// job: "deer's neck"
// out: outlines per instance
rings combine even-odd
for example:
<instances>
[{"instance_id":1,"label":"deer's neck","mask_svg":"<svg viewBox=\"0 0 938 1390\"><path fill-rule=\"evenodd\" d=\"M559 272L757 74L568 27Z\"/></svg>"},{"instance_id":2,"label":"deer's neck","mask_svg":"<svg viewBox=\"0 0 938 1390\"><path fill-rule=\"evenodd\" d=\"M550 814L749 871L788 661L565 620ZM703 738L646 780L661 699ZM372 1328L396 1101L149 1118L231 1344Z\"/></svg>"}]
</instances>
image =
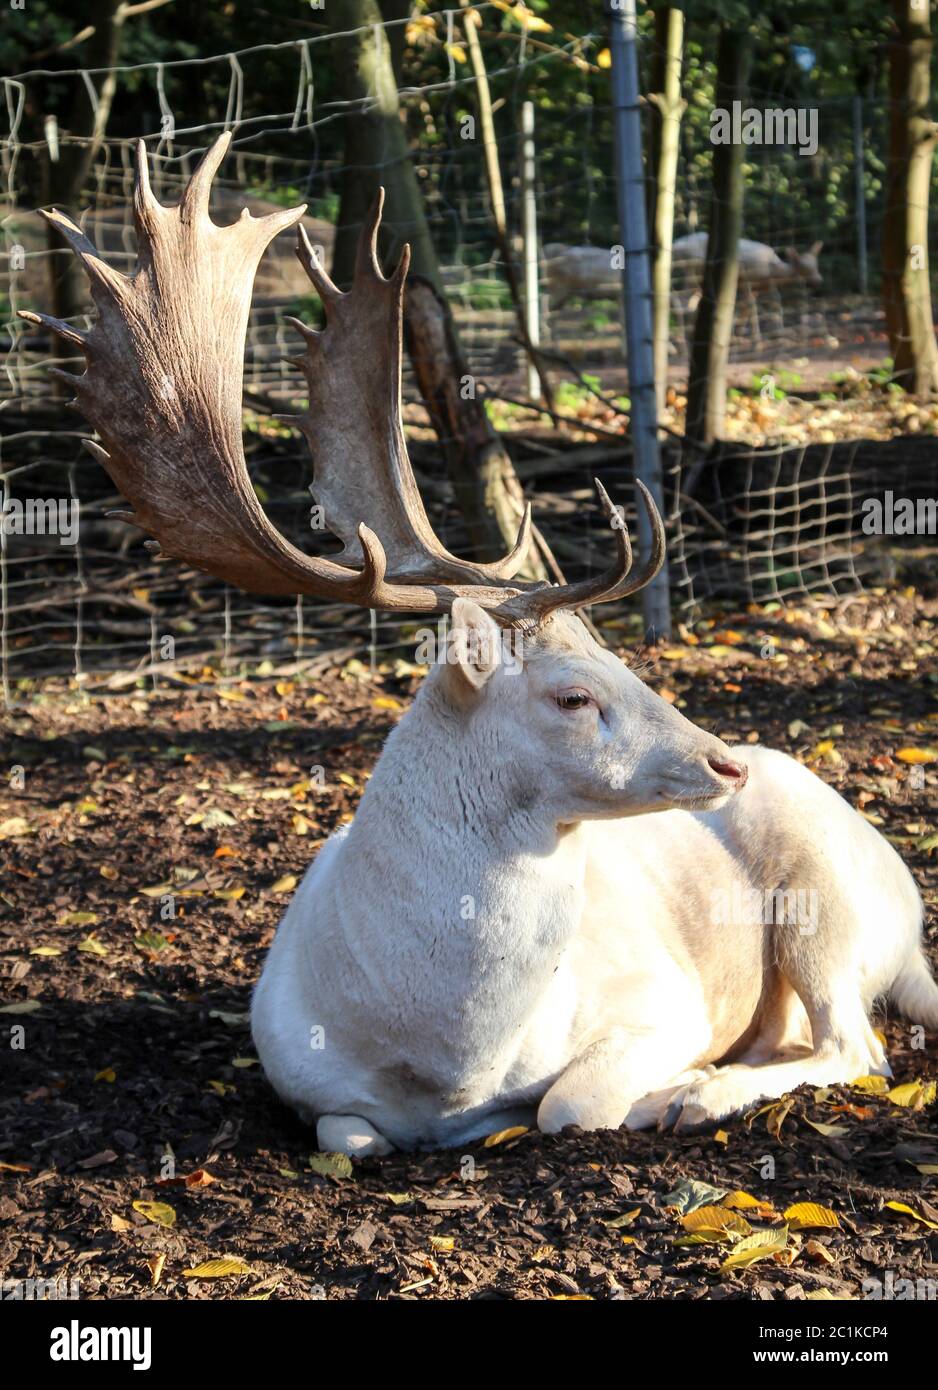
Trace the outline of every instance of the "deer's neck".
<instances>
[{"instance_id":1,"label":"deer's neck","mask_svg":"<svg viewBox=\"0 0 938 1390\"><path fill-rule=\"evenodd\" d=\"M508 749L499 746L497 728L454 717L429 683L390 738L370 780L343 848L343 859L354 873L360 900L381 900L387 905L372 928L358 913L361 931L376 931L397 952L427 953L458 971L496 960L506 968L526 968L539 975L545 948L553 970L557 946L577 930L581 914L586 855L580 826L559 826L533 784L525 781Z\"/></svg>"}]
</instances>

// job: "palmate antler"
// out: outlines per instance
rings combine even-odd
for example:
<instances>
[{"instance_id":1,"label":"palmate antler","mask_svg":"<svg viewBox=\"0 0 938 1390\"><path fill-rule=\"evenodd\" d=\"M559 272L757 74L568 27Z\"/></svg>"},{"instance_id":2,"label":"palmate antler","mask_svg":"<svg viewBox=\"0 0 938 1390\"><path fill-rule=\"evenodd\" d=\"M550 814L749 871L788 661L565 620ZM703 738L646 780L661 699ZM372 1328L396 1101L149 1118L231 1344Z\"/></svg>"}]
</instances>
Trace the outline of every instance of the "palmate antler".
<instances>
[{"instance_id":1,"label":"palmate antler","mask_svg":"<svg viewBox=\"0 0 938 1390\"><path fill-rule=\"evenodd\" d=\"M640 573L632 576L629 535L602 486L595 484L616 541L616 559L605 574L561 587L511 579L523 560L531 530L529 507L510 555L491 565L459 560L440 544L426 516L409 461L401 421L402 301L410 249L389 279L382 274L375 256L383 195L378 197L361 236L352 288L342 294L320 266L301 226L297 253L324 304L327 326L319 333L294 320L307 342L298 364L309 382L309 411L296 418L314 453L314 496L344 549L333 558L307 556L287 541L267 519L252 488L243 453L241 404L244 350L253 281L263 251L278 232L299 222L305 206L254 219L246 209L234 225L219 228L208 214L212 180L231 142L227 132L210 148L176 205L160 205L150 190L144 143L138 145L134 200L139 265L132 279L107 266L82 231L58 211L43 214L67 238L89 275L98 320L87 334L49 316L20 311L23 318L49 327L83 350L88 366L82 377L56 372L76 389L77 403L104 443L86 442L133 508L117 514L149 532L167 553L252 593L313 595L367 607L429 615L448 612L457 596L471 597L504 624L538 623L554 610L619 598L649 582L664 561L664 526L646 489L637 484L653 528L652 554Z\"/></svg>"}]
</instances>

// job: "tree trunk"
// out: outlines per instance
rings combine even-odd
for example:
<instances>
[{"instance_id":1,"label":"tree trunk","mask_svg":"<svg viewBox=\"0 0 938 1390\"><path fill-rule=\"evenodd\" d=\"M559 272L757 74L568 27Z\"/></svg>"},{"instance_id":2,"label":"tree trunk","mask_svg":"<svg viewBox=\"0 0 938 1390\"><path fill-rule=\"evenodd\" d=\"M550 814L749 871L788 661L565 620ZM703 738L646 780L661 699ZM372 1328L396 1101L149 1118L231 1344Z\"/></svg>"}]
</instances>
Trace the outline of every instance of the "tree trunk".
<instances>
[{"instance_id":1,"label":"tree trunk","mask_svg":"<svg viewBox=\"0 0 938 1390\"><path fill-rule=\"evenodd\" d=\"M660 417L666 400L671 318L671 281L674 214L681 120L687 104L681 96L684 14L680 6L670 6L656 11L652 82L653 89L648 98L652 112L652 166L654 170L653 199L651 222L654 232L652 276L653 286L653 329L657 406Z\"/></svg>"},{"instance_id":2,"label":"tree trunk","mask_svg":"<svg viewBox=\"0 0 938 1390\"><path fill-rule=\"evenodd\" d=\"M459 0L463 11L462 22L474 78L490 208L498 246L516 315L520 337L527 356L537 373L543 398L548 410L555 411L556 405L544 355L531 342L527 327L524 294L515 261L507 221L497 139L488 78L477 30L481 20L476 11L471 8L471 0Z\"/></svg>"},{"instance_id":3,"label":"tree trunk","mask_svg":"<svg viewBox=\"0 0 938 1390\"><path fill-rule=\"evenodd\" d=\"M890 137L883 239L883 283L884 307L894 366L895 380L909 392L922 396L938 395L938 356L932 310L928 250L928 207L933 154L938 129L928 116L932 43L928 5L911 0L891 0L896 32L890 46Z\"/></svg>"},{"instance_id":4,"label":"tree trunk","mask_svg":"<svg viewBox=\"0 0 938 1390\"><path fill-rule=\"evenodd\" d=\"M335 32L359 30L341 42L340 67L344 100L360 103L368 99L366 108L349 112L345 119L346 147L337 238L331 275L340 285L350 283L359 227L381 181L386 191L383 252L396 259L405 240L412 244L411 274L404 305L405 340L421 393L446 458L447 466L477 558L490 561L500 557L514 543L523 508L522 490L510 459L477 396L443 290L438 263L401 114L391 56L377 0L330 0L329 18ZM532 545L521 573L527 577L546 578L546 572Z\"/></svg>"},{"instance_id":5,"label":"tree trunk","mask_svg":"<svg viewBox=\"0 0 938 1390\"><path fill-rule=\"evenodd\" d=\"M725 414L727 363L733 328L738 276L738 245L742 228L743 191L743 145L729 142L714 145L712 185L708 224L708 241L700 304L695 318L690 363L685 440L692 450L706 447L722 434ZM716 109L731 112L734 100L744 103L751 51L748 33L723 27L718 43Z\"/></svg>"},{"instance_id":6,"label":"tree trunk","mask_svg":"<svg viewBox=\"0 0 938 1390\"><path fill-rule=\"evenodd\" d=\"M68 128L72 141L61 143L57 161L48 160L45 164L44 204L66 211L75 219L80 213L81 194L95 157L104 139L116 88L116 76L110 70L99 88L97 111L93 110L85 84L77 82ZM58 318L69 319L81 312L89 303L86 279L77 256L62 254L62 238L50 224L46 233L49 255L51 312ZM118 63L126 14L122 0L91 0L87 17L94 30L83 50L83 65L89 69L113 69Z\"/></svg>"},{"instance_id":7,"label":"tree trunk","mask_svg":"<svg viewBox=\"0 0 938 1390\"><path fill-rule=\"evenodd\" d=\"M482 408L467 410L466 392L475 388L462 352L447 300L430 282L411 275L406 292L405 339L419 389L446 458L448 474L468 532L476 547L487 537L492 515L496 517L500 539L515 536L525 504L522 488L498 436Z\"/></svg>"}]
</instances>

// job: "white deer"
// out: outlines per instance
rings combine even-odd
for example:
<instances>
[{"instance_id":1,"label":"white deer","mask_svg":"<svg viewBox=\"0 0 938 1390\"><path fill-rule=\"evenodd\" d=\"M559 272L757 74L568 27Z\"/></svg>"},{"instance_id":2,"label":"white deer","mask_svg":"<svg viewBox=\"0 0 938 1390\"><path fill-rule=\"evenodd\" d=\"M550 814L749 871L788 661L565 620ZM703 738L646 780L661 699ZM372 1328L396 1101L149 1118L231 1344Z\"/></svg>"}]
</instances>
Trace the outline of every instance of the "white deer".
<instances>
[{"instance_id":1,"label":"white deer","mask_svg":"<svg viewBox=\"0 0 938 1390\"><path fill-rule=\"evenodd\" d=\"M790 247L785 250L784 259L767 244L742 238L738 243L739 286L755 291L787 282L800 281L817 288L823 284L818 265L818 258L823 246L823 242L815 241L807 252L801 253ZM672 248L672 264L687 269L699 279L702 275L707 253L708 236L707 232L697 232L675 239Z\"/></svg>"},{"instance_id":2,"label":"white deer","mask_svg":"<svg viewBox=\"0 0 938 1390\"><path fill-rule=\"evenodd\" d=\"M75 382L79 403L107 446L89 445L134 507L133 517L172 554L253 591L315 594L381 609L452 616L447 650L385 746L353 821L325 844L284 916L253 999L252 1031L264 1069L280 1096L316 1124L320 1147L360 1155L424 1146L462 1144L516 1122L542 1128L709 1124L806 1082L821 1086L889 1068L868 1016L876 998L889 998L914 1021L938 1028L938 992L921 951L922 906L913 880L890 845L839 796L789 756L755 748L735 751L689 722L593 640L571 609L622 596L651 579L663 557L663 527L645 492L655 542L640 575L631 575L629 537L601 487L617 555L608 572L564 587L511 580L527 544L528 516L511 556L488 567L457 560L434 537L414 483L400 424L401 308L407 257L387 281L374 257L380 201L363 236L352 290L342 295L321 269L301 231L299 253L327 311L322 335L302 327L310 409L299 421L315 452L316 493L344 550L331 558L305 556L271 527L250 486L241 444L241 366L253 273L267 243L302 210L217 227L208 216L210 183L229 141L220 137L175 207L162 207L151 195L141 146L135 195L141 266L131 281L109 268L68 218L50 214L89 269L99 318L88 334L34 314L83 348L88 367Z\"/></svg>"},{"instance_id":3,"label":"white deer","mask_svg":"<svg viewBox=\"0 0 938 1390\"><path fill-rule=\"evenodd\" d=\"M589 299L617 297L621 288L621 271L615 270L612 250L589 246L570 246L560 243L548 243L543 247L544 271L552 309L560 308L573 296ZM738 244L739 286L754 293L787 282L800 281L816 288L823 283L818 266L818 257L824 244L817 240L805 254L787 247L783 260L769 245L742 238ZM672 265L682 269L699 286L706 257L708 234L700 231L674 240L672 251Z\"/></svg>"}]
</instances>

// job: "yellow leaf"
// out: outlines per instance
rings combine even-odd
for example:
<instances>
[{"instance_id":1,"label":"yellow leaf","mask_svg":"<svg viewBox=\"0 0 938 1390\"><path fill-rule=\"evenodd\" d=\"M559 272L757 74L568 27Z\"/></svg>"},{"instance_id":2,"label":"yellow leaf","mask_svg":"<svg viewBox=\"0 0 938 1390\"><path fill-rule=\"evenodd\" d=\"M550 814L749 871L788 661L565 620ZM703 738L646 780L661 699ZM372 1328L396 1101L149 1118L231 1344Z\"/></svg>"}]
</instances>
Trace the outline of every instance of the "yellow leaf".
<instances>
[{"instance_id":1,"label":"yellow leaf","mask_svg":"<svg viewBox=\"0 0 938 1390\"><path fill-rule=\"evenodd\" d=\"M888 1079L880 1075L866 1075L855 1079L850 1083L851 1087L870 1094L887 1094L890 1089Z\"/></svg>"},{"instance_id":2,"label":"yellow leaf","mask_svg":"<svg viewBox=\"0 0 938 1390\"><path fill-rule=\"evenodd\" d=\"M247 700L247 696L245 692L240 690L224 688L217 691L218 698L224 700L231 702L243 702Z\"/></svg>"},{"instance_id":3,"label":"yellow leaf","mask_svg":"<svg viewBox=\"0 0 938 1390\"><path fill-rule=\"evenodd\" d=\"M630 1225L640 1213L641 1208L639 1207L622 1214L615 1218L603 1223L608 1229L618 1229L624 1226Z\"/></svg>"},{"instance_id":4,"label":"yellow leaf","mask_svg":"<svg viewBox=\"0 0 938 1390\"><path fill-rule=\"evenodd\" d=\"M737 1269L745 1268L758 1261L785 1252L788 1244L788 1227L784 1226L775 1230L758 1231L740 1241L721 1266L721 1272L731 1272Z\"/></svg>"},{"instance_id":5,"label":"yellow leaf","mask_svg":"<svg viewBox=\"0 0 938 1390\"><path fill-rule=\"evenodd\" d=\"M61 950L47 946L41 946L32 949L29 955L44 957L54 957L62 954Z\"/></svg>"},{"instance_id":6,"label":"yellow leaf","mask_svg":"<svg viewBox=\"0 0 938 1390\"><path fill-rule=\"evenodd\" d=\"M116 1073L113 1067L108 1066L97 1073L94 1078L95 1082L102 1081L113 1084L116 1080Z\"/></svg>"},{"instance_id":7,"label":"yellow leaf","mask_svg":"<svg viewBox=\"0 0 938 1390\"><path fill-rule=\"evenodd\" d=\"M757 1198L742 1190L734 1190L722 1199L720 1205L731 1209L736 1208L743 1209L760 1207L764 1204Z\"/></svg>"},{"instance_id":8,"label":"yellow leaf","mask_svg":"<svg viewBox=\"0 0 938 1390\"><path fill-rule=\"evenodd\" d=\"M66 913L60 915L58 919L59 925L68 926L82 926L93 925L97 923L99 919L96 913L88 911L74 911Z\"/></svg>"},{"instance_id":9,"label":"yellow leaf","mask_svg":"<svg viewBox=\"0 0 938 1390\"><path fill-rule=\"evenodd\" d=\"M118 870L107 864L103 864L99 866L99 874L108 881L115 881L119 876Z\"/></svg>"},{"instance_id":10,"label":"yellow leaf","mask_svg":"<svg viewBox=\"0 0 938 1390\"><path fill-rule=\"evenodd\" d=\"M237 1068L245 1069L259 1064L259 1059L256 1057L236 1057L232 1059L231 1065Z\"/></svg>"},{"instance_id":11,"label":"yellow leaf","mask_svg":"<svg viewBox=\"0 0 938 1390\"><path fill-rule=\"evenodd\" d=\"M916 1221L921 1223L932 1230L938 1230L938 1224L930 1220L907 1204L895 1201L890 1201L885 1203L885 1207L912 1218Z\"/></svg>"},{"instance_id":12,"label":"yellow leaf","mask_svg":"<svg viewBox=\"0 0 938 1390\"><path fill-rule=\"evenodd\" d=\"M528 1132L528 1127L522 1126L515 1126L487 1135L484 1141L484 1147L491 1148L509 1141L518 1137Z\"/></svg>"},{"instance_id":13,"label":"yellow leaf","mask_svg":"<svg viewBox=\"0 0 938 1390\"><path fill-rule=\"evenodd\" d=\"M463 63L467 63L467 55L463 46L456 43L443 45L456 62Z\"/></svg>"},{"instance_id":14,"label":"yellow leaf","mask_svg":"<svg viewBox=\"0 0 938 1390\"><path fill-rule=\"evenodd\" d=\"M723 630L712 633L714 643L733 646L742 644L745 640L744 635L737 631L729 629L730 630Z\"/></svg>"},{"instance_id":15,"label":"yellow leaf","mask_svg":"<svg viewBox=\"0 0 938 1390\"><path fill-rule=\"evenodd\" d=\"M833 1293L827 1288L821 1288L805 1293L805 1299L814 1301L837 1301Z\"/></svg>"},{"instance_id":16,"label":"yellow leaf","mask_svg":"<svg viewBox=\"0 0 938 1390\"><path fill-rule=\"evenodd\" d=\"M316 1152L310 1156L308 1161L311 1171L320 1175L339 1179L352 1177L353 1171L351 1160L348 1155L330 1152Z\"/></svg>"},{"instance_id":17,"label":"yellow leaf","mask_svg":"<svg viewBox=\"0 0 938 1390\"><path fill-rule=\"evenodd\" d=\"M793 1230L799 1230L811 1228L839 1228L840 1224L836 1213L830 1209L815 1203L807 1202L801 1202L789 1207L783 1214L784 1219L790 1222Z\"/></svg>"},{"instance_id":18,"label":"yellow leaf","mask_svg":"<svg viewBox=\"0 0 938 1390\"><path fill-rule=\"evenodd\" d=\"M147 1266L151 1274L151 1287L156 1287L159 1283L166 1258L165 1253L160 1253L150 1258L147 1262Z\"/></svg>"},{"instance_id":19,"label":"yellow leaf","mask_svg":"<svg viewBox=\"0 0 938 1390\"><path fill-rule=\"evenodd\" d=\"M0 840L15 838L33 833L33 829L23 816L15 816L0 822Z\"/></svg>"},{"instance_id":20,"label":"yellow leaf","mask_svg":"<svg viewBox=\"0 0 938 1390\"><path fill-rule=\"evenodd\" d=\"M278 879L272 886L270 892L278 894L288 892L296 888L297 880L293 874L287 874Z\"/></svg>"},{"instance_id":21,"label":"yellow leaf","mask_svg":"<svg viewBox=\"0 0 938 1390\"><path fill-rule=\"evenodd\" d=\"M176 1225L176 1212L168 1203L146 1200L137 1200L132 1203L132 1208L150 1221L167 1228Z\"/></svg>"},{"instance_id":22,"label":"yellow leaf","mask_svg":"<svg viewBox=\"0 0 938 1390\"><path fill-rule=\"evenodd\" d=\"M343 784L353 788L356 786L355 778L349 774L344 772L338 774L338 780L343 783Z\"/></svg>"},{"instance_id":23,"label":"yellow leaf","mask_svg":"<svg viewBox=\"0 0 938 1390\"><path fill-rule=\"evenodd\" d=\"M596 58L596 62L599 67L603 69L607 69L611 67L611 52L609 48L604 48L597 53Z\"/></svg>"},{"instance_id":24,"label":"yellow leaf","mask_svg":"<svg viewBox=\"0 0 938 1390\"><path fill-rule=\"evenodd\" d=\"M229 888L216 890L213 893L213 897L217 899L228 900L238 900L243 896L247 888L243 885L236 885Z\"/></svg>"},{"instance_id":25,"label":"yellow leaf","mask_svg":"<svg viewBox=\"0 0 938 1390\"><path fill-rule=\"evenodd\" d=\"M372 703L374 708L378 709L401 710L403 707L402 703L394 697L384 696L375 698Z\"/></svg>"},{"instance_id":26,"label":"yellow leaf","mask_svg":"<svg viewBox=\"0 0 938 1390\"><path fill-rule=\"evenodd\" d=\"M92 934L80 942L77 947L79 951L105 958L108 954L108 949Z\"/></svg>"},{"instance_id":27,"label":"yellow leaf","mask_svg":"<svg viewBox=\"0 0 938 1390\"><path fill-rule=\"evenodd\" d=\"M439 1252L452 1252L455 1248L455 1241L453 1237L439 1236L431 1236L430 1243L432 1249Z\"/></svg>"},{"instance_id":28,"label":"yellow leaf","mask_svg":"<svg viewBox=\"0 0 938 1390\"><path fill-rule=\"evenodd\" d=\"M193 1268L183 1270L184 1278L202 1278L211 1279L251 1273L251 1266L239 1258L235 1257L222 1257L205 1261Z\"/></svg>"},{"instance_id":29,"label":"yellow leaf","mask_svg":"<svg viewBox=\"0 0 938 1390\"><path fill-rule=\"evenodd\" d=\"M936 1091L936 1082L925 1083L917 1081L894 1087L887 1092L887 1098L895 1105L920 1111L925 1106L934 1102Z\"/></svg>"},{"instance_id":30,"label":"yellow leaf","mask_svg":"<svg viewBox=\"0 0 938 1390\"><path fill-rule=\"evenodd\" d=\"M724 1232L741 1236L748 1236L752 1229L748 1222L737 1212L718 1205L698 1207L682 1218L682 1224L687 1232L710 1231Z\"/></svg>"},{"instance_id":31,"label":"yellow leaf","mask_svg":"<svg viewBox=\"0 0 938 1390\"><path fill-rule=\"evenodd\" d=\"M399 1193L385 1192L382 1195L395 1206L399 1206L411 1204L415 1200L413 1195L409 1193Z\"/></svg>"},{"instance_id":32,"label":"yellow leaf","mask_svg":"<svg viewBox=\"0 0 938 1390\"><path fill-rule=\"evenodd\" d=\"M147 897L159 897L173 892L173 886L170 882L165 882L160 884L147 887L143 887L140 891Z\"/></svg>"},{"instance_id":33,"label":"yellow leaf","mask_svg":"<svg viewBox=\"0 0 938 1390\"><path fill-rule=\"evenodd\" d=\"M896 751L895 757L906 764L929 764L938 760L938 749L931 747L907 747Z\"/></svg>"},{"instance_id":34,"label":"yellow leaf","mask_svg":"<svg viewBox=\"0 0 938 1390\"><path fill-rule=\"evenodd\" d=\"M720 1129L714 1133L714 1141L724 1145L729 1144L729 1135L727 1131Z\"/></svg>"}]
</instances>

